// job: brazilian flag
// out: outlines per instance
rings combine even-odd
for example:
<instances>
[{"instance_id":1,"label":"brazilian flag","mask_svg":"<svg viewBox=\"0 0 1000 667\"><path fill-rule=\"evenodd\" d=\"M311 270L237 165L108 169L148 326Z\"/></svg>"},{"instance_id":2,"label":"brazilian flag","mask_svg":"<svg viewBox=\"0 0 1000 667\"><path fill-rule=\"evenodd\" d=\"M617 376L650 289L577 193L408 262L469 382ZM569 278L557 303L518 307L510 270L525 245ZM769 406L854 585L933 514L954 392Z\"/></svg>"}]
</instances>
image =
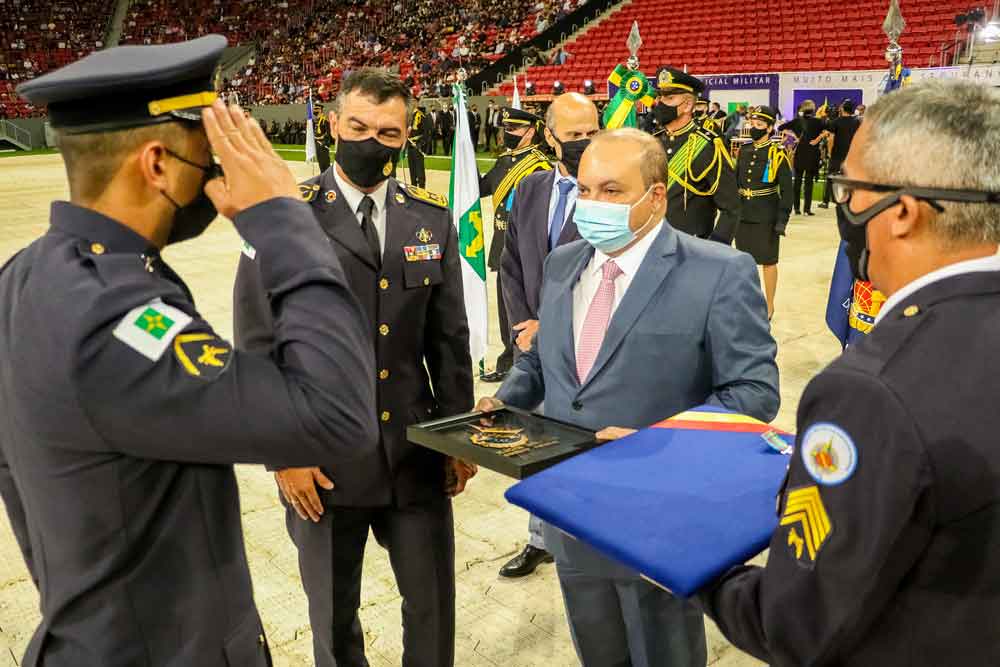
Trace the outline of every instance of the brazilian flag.
<instances>
[{"instance_id":1,"label":"brazilian flag","mask_svg":"<svg viewBox=\"0 0 1000 667\"><path fill-rule=\"evenodd\" d=\"M609 84L617 88L617 92L607 105L603 116L604 128L613 129L621 127L637 127L637 120L635 106L636 102L640 102L649 108L655 101L652 89L645 74L638 70L631 70L624 65L618 64L609 76L608 80Z\"/></svg>"}]
</instances>

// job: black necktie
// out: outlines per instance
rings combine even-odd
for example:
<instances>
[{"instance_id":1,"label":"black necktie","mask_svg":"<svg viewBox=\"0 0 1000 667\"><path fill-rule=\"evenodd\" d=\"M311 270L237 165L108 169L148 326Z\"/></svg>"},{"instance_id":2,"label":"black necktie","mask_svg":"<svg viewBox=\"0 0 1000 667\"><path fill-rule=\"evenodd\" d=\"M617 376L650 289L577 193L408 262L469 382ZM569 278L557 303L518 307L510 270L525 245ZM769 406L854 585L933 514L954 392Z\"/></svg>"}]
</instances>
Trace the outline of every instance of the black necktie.
<instances>
[{"instance_id":1,"label":"black necktie","mask_svg":"<svg viewBox=\"0 0 1000 667\"><path fill-rule=\"evenodd\" d=\"M377 268L381 267L381 253L379 239L372 218L374 207L374 202L371 197L366 196L362 199L359 209L362 215L361 227L367 243L371 252Z\"/></svg>"}]
</instances>

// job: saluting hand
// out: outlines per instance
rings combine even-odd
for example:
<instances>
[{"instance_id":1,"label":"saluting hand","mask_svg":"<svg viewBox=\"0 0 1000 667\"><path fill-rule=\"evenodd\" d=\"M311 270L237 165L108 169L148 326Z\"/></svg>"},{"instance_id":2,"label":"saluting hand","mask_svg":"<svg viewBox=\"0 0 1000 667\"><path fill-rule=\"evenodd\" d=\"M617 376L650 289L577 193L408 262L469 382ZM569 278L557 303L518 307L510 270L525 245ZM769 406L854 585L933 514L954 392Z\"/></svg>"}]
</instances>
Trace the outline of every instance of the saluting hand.
<instances>
[{"instance_id":1,"label":"saluting hand","mask_svg":"<svg viewBox=\"0 0 1000 667\"><path fill-rule=\"evenodd\" d=\"M205 185L205 192L215 205L218 212L232 220L240 212L268 200L279 197L299 198L296 182L290 170L273 148L255 119L248 118L239 105L226 106L220 99L202 111L203 122L213 153L219 157L225 177L214 178Z\"/></svg>"},{"instance_id":2,"label":"saluting hand","mask_svg":"<svg viewBox=\"0 0 1000 667\"><path fill-rule=\"evenodd\" d=\"M332 490L336 485L317 467L307 467L305 468L289 468L275 472L275 479L286 501L303 520L311 520L318 523L324 512L323 504L316 490L316 484L327 490Z\"/></svg>"}]
</instances>

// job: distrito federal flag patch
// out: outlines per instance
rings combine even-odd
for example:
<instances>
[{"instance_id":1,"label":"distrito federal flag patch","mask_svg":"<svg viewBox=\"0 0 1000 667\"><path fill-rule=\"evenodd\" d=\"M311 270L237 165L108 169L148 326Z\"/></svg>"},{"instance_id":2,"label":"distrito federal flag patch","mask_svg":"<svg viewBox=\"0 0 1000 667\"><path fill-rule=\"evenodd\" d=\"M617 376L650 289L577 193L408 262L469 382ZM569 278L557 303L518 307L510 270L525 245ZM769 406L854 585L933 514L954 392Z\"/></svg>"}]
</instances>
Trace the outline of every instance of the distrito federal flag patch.
<instances>
[{"instance_id":1,"label":"distrito federal flag patch","mask_svg":"<svg viewBox=\"0 0 1000 667\"><path fill-rule=\"evenodd\" d=\"M113 334L116 338L152 361L158 361L169 347L174 338L192 321L191 317L182 311L163 303L161 299L155 299L128 312L116 327Z\"/></svg>"}]
</instances>

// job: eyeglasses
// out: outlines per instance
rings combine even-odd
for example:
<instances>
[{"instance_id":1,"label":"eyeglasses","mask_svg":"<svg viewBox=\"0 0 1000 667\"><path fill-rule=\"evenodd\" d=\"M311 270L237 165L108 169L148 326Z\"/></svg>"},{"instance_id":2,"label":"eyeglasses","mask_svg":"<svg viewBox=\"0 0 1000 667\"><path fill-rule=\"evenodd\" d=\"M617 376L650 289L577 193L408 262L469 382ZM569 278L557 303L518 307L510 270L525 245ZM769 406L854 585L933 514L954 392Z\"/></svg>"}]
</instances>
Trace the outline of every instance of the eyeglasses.
<instances>
[{"instance_id":1,"label":"eyeglasses","mask_svg":"<svg viewBox=\"0 0 1000 667\"><path fill-rule=\"evenodd\" d=\"M864 225L877 215L900 202L902 196L908 195L925 202L940 213L945 210L938 202L942 201L963 203L1000 204L1000 192L987 192L968 190L918 187L875 183L847 178L839 174L830 176L833 197L849 223L853 225ZM865 210L855 213L848 207L854 190L892 193Z\"/></svg>"}]
</instances>

